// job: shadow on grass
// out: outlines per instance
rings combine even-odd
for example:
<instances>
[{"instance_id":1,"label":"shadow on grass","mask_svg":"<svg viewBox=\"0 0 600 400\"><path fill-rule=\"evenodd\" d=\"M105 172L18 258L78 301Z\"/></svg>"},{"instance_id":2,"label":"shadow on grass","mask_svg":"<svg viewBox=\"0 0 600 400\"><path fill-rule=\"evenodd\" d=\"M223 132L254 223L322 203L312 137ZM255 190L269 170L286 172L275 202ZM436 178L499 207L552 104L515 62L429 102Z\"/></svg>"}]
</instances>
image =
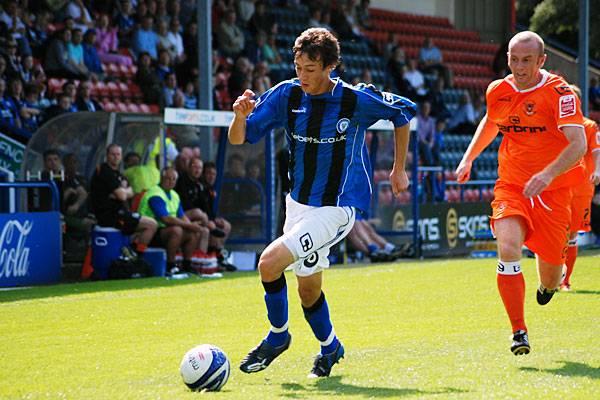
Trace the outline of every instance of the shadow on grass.
<instances>
[{"instance_id":1,"label":"shadow on grass","mask_svg":"<svg viewBox=\"0 0 600 400\"><path fill-rule=\"evenodd\" d=\"M595 379L600 379L600 368L595 368L583 363L567 361L558 361L564 364L561 368L548 369L536 368L529 367L525 367L519 368L523 371L536 372L542 372L549 373L561 376L584 377Z\"/></svg>"},{"instance_id":2,"label":"shadow on grass","mask_svg":"<svg viewBox=\"0 0 600 400\"><path fill-rule=\"evenodd\" d=\"M600 295L600 290L580 290L576 289L569 292L572 294L585 294Z\"/></svg>"},{"instance_id":3,"label":"shadow on grass","mask_svg":"<svg viewBox=\"0 0 600 400\"><path fill-rule=\"evenodd\" d=\"M313 395L323 395L332 396L336 395L374 397L382 397L397 398L407 396L444 394L453 393L464 393L464 390L452 388L445 388L440 390L424 391L417 389L407 389L393 388L374 386L358 386L341 382L342 377L337 376L328 378L316 380L314 385L309 385L305 386L297 383L285 383L281 385L283 390L288 392L282 395L287 398L309 398Z\"/></svg>"},{"instance_id":4,"label":"shadow on grass","mask_svg":"<svg viewBox=\"0 0 600 400\"><path fill-rule=\"evenodd\" d=\"M75 295L79 295L87 293L121 291L124 290L135 290L178 286L196 284L208 284L214 282L250 277L257 278L257 273L245 272L235 272L233 273L225 273L222 278L204 278L194 275L186 279L176 280L171 280L164 277L160 277L120 280L92 281L88 281L73 283L64 283L53 285L18 288L9 288L5 290L0 290L0 304L10 302L43 298Z\"/></svg>"}]
</instances>

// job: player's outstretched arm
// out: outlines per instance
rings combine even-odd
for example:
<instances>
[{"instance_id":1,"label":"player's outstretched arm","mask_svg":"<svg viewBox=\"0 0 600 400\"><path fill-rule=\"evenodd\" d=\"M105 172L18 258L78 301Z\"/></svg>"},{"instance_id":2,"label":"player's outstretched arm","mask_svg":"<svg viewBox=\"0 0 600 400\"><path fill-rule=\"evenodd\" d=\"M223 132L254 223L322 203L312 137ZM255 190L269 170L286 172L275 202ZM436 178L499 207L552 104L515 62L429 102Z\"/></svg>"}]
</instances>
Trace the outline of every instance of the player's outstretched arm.
<instances>
[{"instance_id":1,"label":"player's outstretched arm","mask_svg":"<svg viewBox=\"0 0 600 400\"><path fill-rule=\"evenodd\" d=\"M538 195L551 183L554 178L563 173L575 165L584 155L587 148L586 139L583 127L577 126L564 126L562 130L569 142L566 148L559 154L557 158L541 171L533 175L524 187L523 195L526 197L533 197Z\"/></svg>"},{"instance_id":2,"label":"player's outstretched arm","mask_svg":"<svg viewBox=\"0 0 600 400\"><path fill-rule=\"evenodd\" d=\"M395 196L398 196L403 191L407 189L409 184L408 178L405 169L405 164L407 155L409 140L409 123L394 129L395 143L394 164L390 176L390 182L392 186L392 191Z\"/></svg>"},{"instance_id":3,"label":"player's outstretched arm","mask_svg":"<svg viewBox=\"0 0 600 400\"><path fill-rule=\"evenodd\" d=\"M234 113L234 117L229 127L228 133L228 137L231 144L242 144L245 142L246 134L246 118L253 110L256 104L256 101L251 99L256 95L250 89L246 89L244 93L236 99L232 108Z\"/></svg>"},{"instance_id":4,"label":"player's outstretched arm","mask_svg":"<svg viewBox=\"0 0 600 400\"><path fill-rule=\"evenodd\" d=\"M464 154L463 157L456 170L457 180L459 183L463 183L469 180L473 161L477 158L490 143L494 140L498 133L498 130L495 123L489 121L486 114L480 122L470 144Z\"/></svg>"}]
</instances>

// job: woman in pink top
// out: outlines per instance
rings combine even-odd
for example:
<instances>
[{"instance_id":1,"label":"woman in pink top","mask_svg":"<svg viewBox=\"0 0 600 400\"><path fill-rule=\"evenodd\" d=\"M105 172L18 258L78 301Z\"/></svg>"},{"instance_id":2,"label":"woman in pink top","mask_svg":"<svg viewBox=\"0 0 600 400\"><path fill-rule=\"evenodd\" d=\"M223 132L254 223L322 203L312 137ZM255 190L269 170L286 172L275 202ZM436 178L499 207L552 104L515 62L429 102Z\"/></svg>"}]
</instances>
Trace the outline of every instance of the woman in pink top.
<instances>
[{"instance_id":1,"label":"woman in pink top","mask_svg":"<svg viewBox=\"0 0 600 400\"><path fill-rule=\"evenodd\" d=\"M98 26L96 30L97 34L95 45L101 62L106 63L114 63L123 65L128 67L132 65L132 60L129 56L118 54L118 41L117 34L118 28L109 26L109 18L106 14L102 14L99 19Z\"/></svg>"}]
</instances>

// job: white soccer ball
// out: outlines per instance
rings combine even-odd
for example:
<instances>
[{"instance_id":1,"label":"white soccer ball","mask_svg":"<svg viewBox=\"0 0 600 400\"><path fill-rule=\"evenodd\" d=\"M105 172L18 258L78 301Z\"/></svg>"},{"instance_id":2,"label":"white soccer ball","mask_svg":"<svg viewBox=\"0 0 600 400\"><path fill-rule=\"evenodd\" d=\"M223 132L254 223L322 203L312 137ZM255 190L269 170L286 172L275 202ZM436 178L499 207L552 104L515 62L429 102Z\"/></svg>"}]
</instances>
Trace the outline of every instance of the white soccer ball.
<instances>
[{"instance_id":1,"label":"white soccer ball","mask_svg":"<svg viewBox=\"0 0 600 400\"><path fill-rule=\"evenodd\" d=\"M186 353L183 358L180 365L180 372L184 382L189 388L195 391L218 391L224 386L228 379L230 372L230 363L226 354L218 347L208 344L203 344L193 348Z\"/></svg>"}]
</instances>

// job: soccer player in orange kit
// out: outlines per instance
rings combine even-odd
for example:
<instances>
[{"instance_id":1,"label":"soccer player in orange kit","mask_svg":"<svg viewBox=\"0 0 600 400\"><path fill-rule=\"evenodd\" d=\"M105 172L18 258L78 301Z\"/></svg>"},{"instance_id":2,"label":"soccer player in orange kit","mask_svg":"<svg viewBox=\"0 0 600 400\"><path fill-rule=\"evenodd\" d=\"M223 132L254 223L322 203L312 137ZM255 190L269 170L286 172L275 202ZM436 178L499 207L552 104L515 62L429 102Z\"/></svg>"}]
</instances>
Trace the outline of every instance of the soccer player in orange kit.
<instances>
[{"instance_id":1,"label":"soccer player in orange kit","mask_svg":"<svg viewBox=\"0 0 600 400\"><path fill-rule=\"evenodd\" d=\"M494 139L500 131L504 136L498 155L498 178L494 190L495 198L492 203L491 225L497 240L499 259L497 269L497 286L513 330L511 350L515 355L529 354L530 346L524 316L525 284L520 265L521 251L523 243L536 254L536 262L540 283L537 293L537 302L541 305L547 304L558 288L562 277L570 228L571 187L580 184L584 178L583 167L580 161L585 152L586 142L579 100L564 79L541 69L546 59L543 40L535 32L525 31L516 34L509 42L508 65L512 74L489 85L486 93L487 111L478 128L456 171L458 182L463 183L469 179L473 161Z\"/></svg>"},{"instance_id":2,"label":"soccer player in orange kit","mask_svg":"<svg viewBox=\"0 0 600 400\"><path fill-rule=\"evenodd\" d=\"M560 290L571 291L570 279L577 256L578 251L577 240L577 232L580 231L590 232L590 215L592 198L594 193L594 187L600 183L600 130L595 122L588 118L584 117L584 126L587 142L587 151L584 157L584 163L586 171L587 182L572 188L573 196L571 207L572 216L571 223L571 228L566 259L567 274L560 286ZM574 85L570 87L581 100L581 94L580 89Z\"/></svg>"}]
</instances>

